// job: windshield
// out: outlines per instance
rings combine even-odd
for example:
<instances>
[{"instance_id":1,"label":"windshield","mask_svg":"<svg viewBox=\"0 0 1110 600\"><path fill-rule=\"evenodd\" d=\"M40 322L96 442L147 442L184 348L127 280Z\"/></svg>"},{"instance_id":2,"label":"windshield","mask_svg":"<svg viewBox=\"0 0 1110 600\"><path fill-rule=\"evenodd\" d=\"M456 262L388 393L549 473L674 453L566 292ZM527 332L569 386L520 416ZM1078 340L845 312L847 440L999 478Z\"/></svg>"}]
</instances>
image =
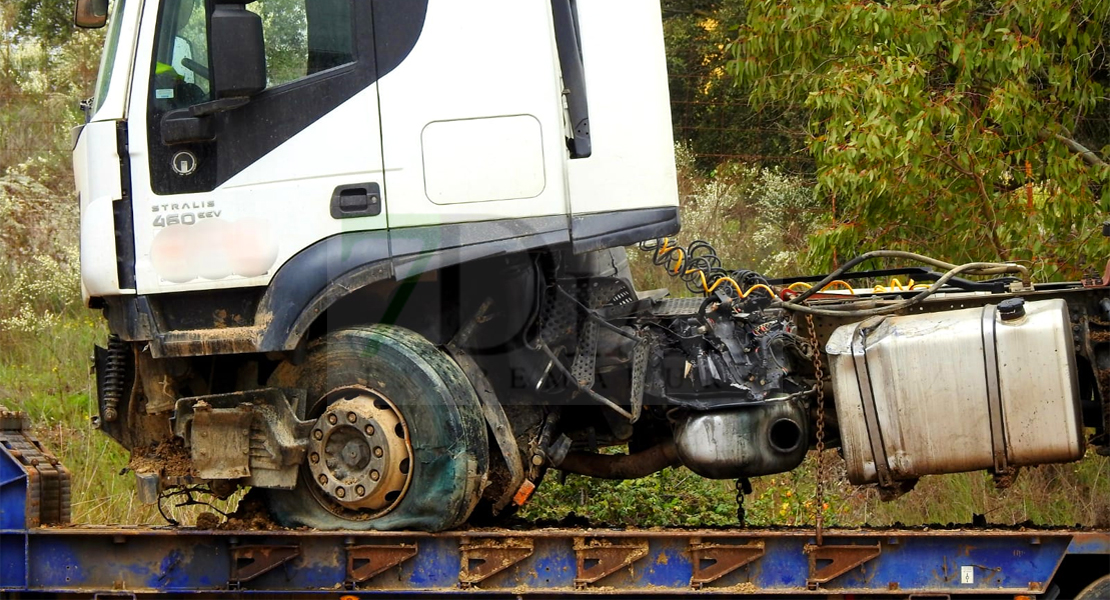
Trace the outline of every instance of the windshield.
<instances>
[{"instance_id":1,"label":"windshield","mask_svg":"<svg viewBox=\"0 0 1110 600\"><path fill-rule=\"evenodd\" d=\"M94 99L92 114L96 113L103 103L108 91L119 40L121 28L121 17L125 0L116 0L112 15L111 15L104 49L102 54Z\"/></svg>"}]
</instances>

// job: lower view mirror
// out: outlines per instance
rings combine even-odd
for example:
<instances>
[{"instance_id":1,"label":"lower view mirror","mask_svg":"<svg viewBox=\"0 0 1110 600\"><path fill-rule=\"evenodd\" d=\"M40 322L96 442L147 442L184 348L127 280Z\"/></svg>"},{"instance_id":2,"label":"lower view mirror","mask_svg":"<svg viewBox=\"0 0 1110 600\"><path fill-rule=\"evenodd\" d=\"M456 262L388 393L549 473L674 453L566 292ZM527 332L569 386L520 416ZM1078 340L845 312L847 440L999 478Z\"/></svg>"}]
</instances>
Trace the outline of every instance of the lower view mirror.
<instances>
[{"instance_id":1,"label":"lower view mirror","mask_svg":"<svg viewBox=\"0 0 1110 600\"><path fill-rule=\"evenodd\" d=\"M77 27L86 28L102 28L106 23L108 15L108 0L77 0L74 15L74 22Z\"/></svg>"}]
</instances>

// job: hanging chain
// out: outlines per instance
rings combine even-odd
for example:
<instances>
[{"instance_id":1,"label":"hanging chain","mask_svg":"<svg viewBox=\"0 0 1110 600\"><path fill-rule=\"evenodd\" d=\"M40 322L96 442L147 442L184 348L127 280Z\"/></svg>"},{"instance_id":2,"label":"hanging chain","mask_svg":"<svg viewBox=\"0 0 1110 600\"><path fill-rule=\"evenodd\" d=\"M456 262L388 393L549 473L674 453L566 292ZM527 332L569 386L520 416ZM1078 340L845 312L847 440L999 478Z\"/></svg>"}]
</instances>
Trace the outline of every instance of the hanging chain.
<instances>
[{"instance_id":1,"label":"hanging chain","mask_svg":"<svg viewBox=\"0 0 1110 600\"><path fill-rule=\"evenodd\" d=\"M737 478L735 483L737 511L737 521L740 526L744 526L746 518L746 510L744 506L745 500L745 496L752 493L752 488L750 480L745 477Z\"/></svg>"},{"instance_id":2,"label":"hanging chain","mask_svg":"<svg viewBox=\"0 0 1110 600\"><path fill-rule=\"evenodd\" d=\"M812 314L806 313L806 320L809 331L810 343L813 354L812 358L817 384L817 411L816 434L817 472L815 496L816 520L816 542L819 547L823 542L824 518L825 472L823 462L823 458L825 447L825 405L822 362L818 336Z\"/></svg>"}]
</instances>

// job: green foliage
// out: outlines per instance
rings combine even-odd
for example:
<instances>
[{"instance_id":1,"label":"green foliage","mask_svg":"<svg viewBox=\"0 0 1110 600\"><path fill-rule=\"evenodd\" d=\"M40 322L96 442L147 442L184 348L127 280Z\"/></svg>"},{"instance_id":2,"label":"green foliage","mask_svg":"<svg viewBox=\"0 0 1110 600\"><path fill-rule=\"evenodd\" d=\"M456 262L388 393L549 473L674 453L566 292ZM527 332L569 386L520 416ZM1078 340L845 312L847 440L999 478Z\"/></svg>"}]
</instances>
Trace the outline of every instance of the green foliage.
<instances>
[{"instance_id":1,"label":"green foliage","mask_svg":"<svg viewBox=\"0 0 1110 600\"><path fill-rule=\"evenodd\" d=\"M801 275L801 264L805 259L807 234L823 215L821 204L814 194L812 179L787 173L779 168L764 168L744 163L724 162L708 173L697 167L693 151L689 145L678 144L675 151L682 216L682 231L677 239L685 246L698 239L707 241L714 245L725 269L749 268L774 276ZM633 248L629 249L630 261L639 289L668 287L674 295L690 295L681 281L668 275L663 268L652 264L652 254Z\"/></svg>"},{"instance_id":2,"label":"green foliage","mask_svg":"<svg viewBox=\"0 0 1110 600\"><path fill-rule=\"evenodd\" d=\"M565 482L547 481L533 500L520 511L519 517L533 521L560 521L574 515L598 524L646 527L683 525L710 526L728 525L735 522L736 508L732 482L706 480L683 468L670 468L642 479L623 481L605 481L572 474L566 476Z\"/></svg>"},{"instance_id":3,"label":"green foliage","mask_svg":"<svg viewBox=\"0 0 1110 600\"><path fill-rule=\"evenodd\" d=\"M52 45L59 45L69 41L74 32L73 20L75 0L15 0L14 6L17 13L15 24L15 32L24 36L33 36L41 39Z\"/></svg>"},{"instance_id":4,"label":"green foliage","mask_svg":"<svg viewBox=\"0 0 1110 600\"><path fill-rule=\"evenodd\" d=\"M261 0L247 5L248 9L262 16L265 41L268 87L272 87L304 77L307 71L307 20L305 0Z\"/></svg>"},{"instance_id":5,"label":"green foliage","mask_svg":"<svg viewBox=\"0 0 1110 600\"><path fill-rule=\"evenodd\" d=\"M748 103L746 88L736 86L734 79L726 70L729 56L725 49L736 35L736 25L745 19L747 8L745 0L665 0L663 4L665 37L673 122L677 140L688 145L699 158L699 167L710 170L720 163L740 156L757 166L779 166L793 172L812 173L812 161L804 151L805 114L790 106L766 105L754 110Z\"/></svg>"},{"instance_id":6,"label":"green foliage","mask_svg":"<svg viewBox=\"0 0 1110 600\"><path fill-rule=\"evenodd\" d=\"M1009 525L1032 523L1042 525L1110 527L1110 458L1090 454L1081 462L1023 469L1012 489L997 490L989 473L980 472L924 477L914 491L889 502L881 501L875 487L856 487L846 481L844 462L834 450L825 452L826 493L821 506L826 526L839 527L951 524L971 523L974 515L984 515L990 523ZM656 526L725 527L737 524L734 482L703 479L684 468L673 468L636 481L606 481L568 474L561 483L553 471L530 502L518 513L521 518L546 524L554 522L573 527L587 520L592 526L652 527ZM816 514L816 456L812 452L798 469L786 473L752 479L753 491L745 500L746 524L757 527L814 525Z\"/></svg>"},{"instance_id":7,"label":"green foliage","mask_svg":"<svg viewBox=\"0 0 1110 600\"><path fill-rule=\"evenodd\" d=\"M1110 14L1110 5L1096 1L1033 0L987 2L964 0L924 3L897 0L887 3L797 0L787 3L751 3L748 20L733 48L729 70L749 86L754 104L796 102L811 110L809 147L817 163L819 191L829 200L833 219L812 238L812 263L822 266L869 249L887 247L921 251L955 260L1017 260L1033 262L1041 276L1075 276L1108 254L1106 244L1095 235L1103 211L1110 207L1110 187L1103 186L1110 169L1102 164L1090 166L1064 145L1071 132L1098 104L1104 90L1097 76L1103 60L1103 25Z\"/></svg>"}]
</instances>

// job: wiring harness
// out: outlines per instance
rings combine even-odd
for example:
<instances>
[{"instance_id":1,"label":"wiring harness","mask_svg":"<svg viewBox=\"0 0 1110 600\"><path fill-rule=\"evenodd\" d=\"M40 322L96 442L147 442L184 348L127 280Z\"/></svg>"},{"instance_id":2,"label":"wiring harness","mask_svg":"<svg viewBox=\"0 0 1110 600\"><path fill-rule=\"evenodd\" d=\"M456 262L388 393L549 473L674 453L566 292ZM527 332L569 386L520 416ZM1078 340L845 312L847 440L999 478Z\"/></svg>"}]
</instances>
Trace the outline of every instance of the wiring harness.
<instances>
[{"instance_id":1,"label":"wiring harness","mask_svg":"<svg viewBox=\"0 0 1110 600\"><path fill-rule=\"evenodd\" d=\"M661 238L639 243L639 249L652 253L652 263L663 267L669 274L682 280L689 291L707 296L720 292L735 300L747 300L750 296L765 301L769 306L819 316L841 316L864 317L894 313L918 304L934 294L959 275L980 276L995 276L1009 273L1018 275L1024 288L1031 288L1030 273L1026 266L1013 263L975 262L958 265L916 253L894 250L878 250L865 253L845 263L815 284L796 282L776 291L764 276L754 271L743 269L732 271L725 269L713 246L704 240L696 240L684 248L674 238ZM893 258L913 261L946 270L929 286L911 281L905 287L895 278L889 286L875 286L874 292L918 292L908 298L872 300L870 306L861 309L859 301L830 306L813 306L805 302L816 294L834 288L846 289L851 296L855 294L853 287L842 279L854 267L868 260L879 258Z\"/></svg>"}]
</instances>

